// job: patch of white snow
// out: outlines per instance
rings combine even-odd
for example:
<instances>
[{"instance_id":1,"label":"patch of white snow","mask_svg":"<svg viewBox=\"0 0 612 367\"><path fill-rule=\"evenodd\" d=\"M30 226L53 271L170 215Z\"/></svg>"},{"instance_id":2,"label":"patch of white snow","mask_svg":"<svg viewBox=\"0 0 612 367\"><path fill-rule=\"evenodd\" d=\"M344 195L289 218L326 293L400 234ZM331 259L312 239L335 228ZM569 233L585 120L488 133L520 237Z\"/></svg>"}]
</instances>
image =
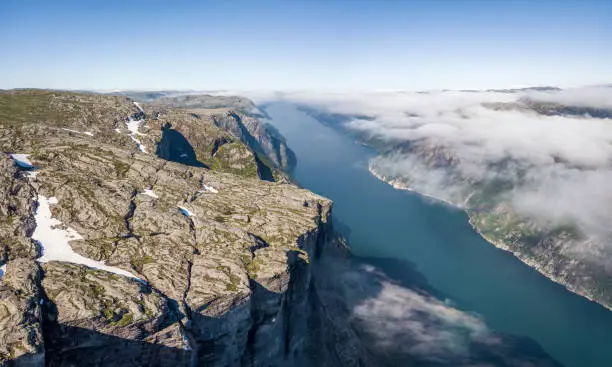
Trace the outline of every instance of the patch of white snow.
<instances>
[{"instance_id":1,"label":"patch of white snow","mask_svg":"<svg viewBox=\"0 0 612 367\"><path fill-rule=\"evenodd\" d=\"M214 187L205 185L206 184L203 184L203 188L204 188L206 192L207 191L214 193L218 193L218 189L217 191Z\"/></svg>"},{"instance_id":2,"label":"patch of white snow","mask_svg":"<svg viewBox=\"0 0 612 367\"><path fill-rule=\"evenodd\" d=\"M142 145L142 143L133 136L131 134L130 137L133 141L137 143L138 148L141 152L146 153L146 149L144 145Z\"/></svg>"},{"instance_id":3,"label":"patch of white snow","mask_svg":"<svg viewBox=\"0 0 612 367\"><path fill-rule=\"evenodd\" d=\"M192 349L190 345L188 337L184 334L184 330L182 333L183 350L185 350L187 351Z\"/></svg>"},{"instance_id":4,"label":"patch of white snow","mask_svg":"<svg viewBox=\"0 0 612 367\"><path fill-rule=\"evenodd\" d=\"M141 107L138 102L133 102L135 106L139 109L140 112L144 113L144 111Z\"/></svg>"},{"instance_id":5,"label":"patch of white snow","mask_svg":"<svg viewBox=\"0 0 612 367\"><path fill-rule=\"evenodd\" d=\"M34 168L34 167L28 158L31 154L10 154L10 155L17 165L23 168Z\"/></svg>"},{"instance_id":6,"label":"patch of white snow","mask_svg":"<svg viewBox=\"0 0 612 367\"><path fill-rule=\"evenodd\" d=\"M115 128L114 131L118 133L122 133L121 132L118 128Z\"/></svg>"},{"instance_id":7,"label":"patch of white snow","mask_svg":"<svg viewBox=\"0 0 612 367\"><path fill-rule=\"evenodd\" d=\"M158 195L155 194L152 190L153 189L145 189L141 194L149 196L153 198L158 198Z\"/></svg>"},{"instance_id":8,"label":"patch of white snow","mask_svg":"<svg viewBox=\"0 0 612 367\"><path fill-rule=\"evenodd\" d=\"M143 121L144 120L134 120L130 117L128 117L128 122L126 122L127 127L130 132L131 132L130 137L132 140L138 144L138 147L141 152L146 153L146 151L145 147L139 140L135 138L135 135L147 135L138 132L140 125Z\"/></svg>"},{"instance_id":9,"label":"patch of white snow","mask_svg":"<svg viewBox=\"0 0 612 367\"><path fill-rule=\"evenodd\" d=\"M91 132L83 132L66 128L62 128L62 130L63 130L75 133L88 135L93 137L93 133Z\"/></svg>"},{"instance_id":10,"label":"patch of white snow","mask_svg":"<svg viewBox=\"0 0 612 367\"><path fill-rule=\"evenodd\" d=\"M144 135L146 134L139 133L138 130L143 120L133 120L130 116L127 123L126 121L126 124L128 129L131 133L133 135Z\"/></svg>"},{"instance_id":11,"label":"patch of white snow","mask_svg":"<svg viewBox=\"0 0 612 367\"><path fill-rule=\"evenodd\" d=\"M69 243L70 241L84 239L75 230L68 227L63 226L60 221L52 217L50 206L58 202L55 197L47 198L38 194L38 207L35 214L36 227L34 232L31 237L38 242L41 247L42 256L37 260L41 262L58 261L67 262L84 265L91 268L102 270L132 278L141 282L145 282L129 272L119 268L105 265L103 262L90 259L76 253L72 249Z\"/></svg>"}]
</instances>

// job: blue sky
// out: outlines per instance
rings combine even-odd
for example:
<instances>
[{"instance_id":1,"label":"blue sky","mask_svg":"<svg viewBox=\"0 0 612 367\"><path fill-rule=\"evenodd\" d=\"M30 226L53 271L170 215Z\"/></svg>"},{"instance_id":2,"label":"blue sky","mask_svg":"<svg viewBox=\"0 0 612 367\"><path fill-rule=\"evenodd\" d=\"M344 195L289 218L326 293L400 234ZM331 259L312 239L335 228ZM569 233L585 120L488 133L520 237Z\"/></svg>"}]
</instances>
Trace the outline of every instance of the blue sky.
<instances>
[{"instance_id":1,"label":"blue sky","mask_svg":"<svg viewBox=\"0 0 612 367\"><path fill-rule=\"evenodd\" d=\"M553 1L368 1L364 0L208 1L155 0L55 1L2 0L0 8L0 88L30 87L80 89L257 89L261 90L300 89L395 89L484 88L541 85L569 86L612 82L612 1Z\"/></svg>"}]
</instances>

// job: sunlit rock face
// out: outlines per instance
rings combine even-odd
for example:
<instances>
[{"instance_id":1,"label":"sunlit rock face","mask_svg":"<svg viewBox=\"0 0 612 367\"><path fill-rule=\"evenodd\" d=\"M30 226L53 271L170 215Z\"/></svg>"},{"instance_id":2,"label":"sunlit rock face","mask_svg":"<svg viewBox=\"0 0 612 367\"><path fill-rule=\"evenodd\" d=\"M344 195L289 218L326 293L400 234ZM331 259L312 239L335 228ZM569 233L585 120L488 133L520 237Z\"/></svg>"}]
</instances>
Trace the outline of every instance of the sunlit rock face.
<instances>
[{"instance_id":1,"label":"sunlit rock face","mask_svg":"<svg viewBox=\"0 0 612 367\"><path fill-rule=\"evenodd\" d=\"M0 141L2 157L0 248L2 272L0 281L3 309L0 355L3 361L57 365L69 363L103 364L142 363L159 360L162 365L184 365L206 361L219 365L235 364L246 358L261 359L264 354L272 360L280 356L297 354L306 343L306 323L292 313L308 314L310 269L307 265L316 248L327 241L327 225L331 204L328 200L292 185L271 182L280 171L270 165L270 181L260 180L257 153L228 132L216 126L212 120L184 110L152 110L145 104L135 104L126 97L44 91L23 91L1 93Z\"/></svg>"}]
</instances>

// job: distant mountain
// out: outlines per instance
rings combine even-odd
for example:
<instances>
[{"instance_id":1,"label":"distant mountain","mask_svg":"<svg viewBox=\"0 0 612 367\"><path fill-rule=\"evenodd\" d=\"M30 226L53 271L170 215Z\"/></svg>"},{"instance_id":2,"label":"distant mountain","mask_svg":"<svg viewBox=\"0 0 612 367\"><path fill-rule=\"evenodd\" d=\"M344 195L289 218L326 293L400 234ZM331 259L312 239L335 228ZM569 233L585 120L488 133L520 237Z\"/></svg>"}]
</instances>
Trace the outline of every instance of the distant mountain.
<instances>
[{"instance_id":1,"label":"distant mountain","mask_svg":"<svg viewBox=\"0 0 612 367\"><path fill-rule=\"evenodd\" d=\"M582 117L605 118L612 118L612 108L602 108L560 104L562 103L549 102L536 100L525 97L516 102L506 103L501 102L495 103L483 103L482 105L488 108L499 111L504 110L531 111L538 114L548 116L567 116Z\"/></svg>"}]
</instances>

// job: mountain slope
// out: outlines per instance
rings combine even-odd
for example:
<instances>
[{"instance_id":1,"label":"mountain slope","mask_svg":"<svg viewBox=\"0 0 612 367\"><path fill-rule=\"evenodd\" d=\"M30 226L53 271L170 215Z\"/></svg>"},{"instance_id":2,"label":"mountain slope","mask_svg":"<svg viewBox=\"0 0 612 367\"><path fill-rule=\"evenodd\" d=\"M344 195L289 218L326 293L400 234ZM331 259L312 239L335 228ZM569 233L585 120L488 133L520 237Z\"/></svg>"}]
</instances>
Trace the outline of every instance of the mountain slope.
<instances>
[{"instance_id":1,"label":"mountain slope","mask_svg":"<svg viewBox=\"0 0 612 367\"><path fill-rule=\"evenodd\" d=\"M154 107L177 108L192 111L200 115L208 116L218 126L229 132L235 137L248 146L258 155L260 160L270 162L270 166L290 173L296 163L295 154L289 149L284 138L270 125L261 121L266 117L251 100L242 97L232 96L216 96L199 94L197 95L185 95L161 97L151 103Z\"/></svg>"},{"instance_id":2,"label":"mountain slope","mask_svg":"<svg viewBox=\"0 0 612 367\"><path fill-rule=\"evenodd\" d=\"M296 285L291 275L299 270L307 274L308 268L298 266L325 243L330 201L294 186L263 181L258 178L251 151L220 128L183 112L145 112L125 97L45 91L19 91L0 94L0 141L2 173L1 194L0 256L6 269L0 281L3 318L0 355L5 359L26 358L35 362L46 358L49 366L75 362L86 353L94 364L158 359L168 366L212 359L219 365L233 364L251 354L274 356L279 342L267 343L262 340L284 340L289 351L303 348L296 343L305 327L291 314L308 310L286 309L287 297L307 299L308 279ZM174 145L165 146L166 130L174 131L195 145L185 164L162 159ZM245 350L248 339L260 340L261 349ZM127 347L120 347L116 338L134 341ZM219 150L229 143L235 145L221 157ZM257 321L259 311L276 316ZM283 330L295 327L295 340ZM255 326L267 330L260 335Z\"/></svg>"}]
</instances>

